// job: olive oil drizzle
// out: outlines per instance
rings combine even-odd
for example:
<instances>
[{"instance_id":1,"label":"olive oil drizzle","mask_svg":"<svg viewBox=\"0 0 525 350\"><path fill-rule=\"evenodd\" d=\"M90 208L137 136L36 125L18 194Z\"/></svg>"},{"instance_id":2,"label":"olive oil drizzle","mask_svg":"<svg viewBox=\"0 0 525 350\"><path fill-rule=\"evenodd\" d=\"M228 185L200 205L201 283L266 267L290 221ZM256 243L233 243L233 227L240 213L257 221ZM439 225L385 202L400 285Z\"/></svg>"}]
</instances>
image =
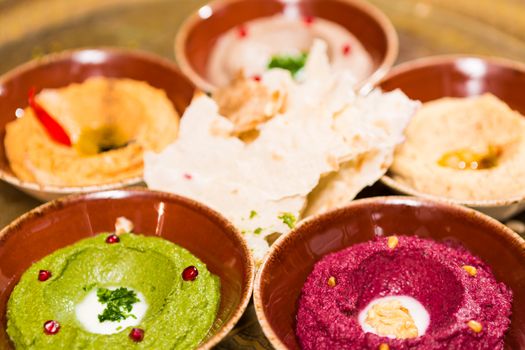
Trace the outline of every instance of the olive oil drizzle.
<instances>
[{"instance_id":1,"label":"olive oil drizzle","mask_svg":"<svg viewBox=\"0 0 525 350\"><path fill-rule=\"evenodd\" d=\"M120 113L111 106L114 106L115 94L117 93L114 88L114 81L110 80L103 100L104 106L103 110L105 123L99 127L93 128L86 128L82 130L77 141L75 143L74 147L80 155L90 156L124 147L126 147L131 141L129 137L116 123L115 113Z\"/></svg>"},{"instance_id":2,"label":"olive oil drizzle","mask_svg":"<svg viewBox=\"0 0 525 350\"><path fill-rule=\"evenodd\" d=\"M468 149L462 149L446 152L438 161L439 166L447 167L458 170L478 170L489 169L497 166L500 157L502 153L501 147L489 145L486 152L482 153L478 153Z\"/></svg>"}]
</instances>

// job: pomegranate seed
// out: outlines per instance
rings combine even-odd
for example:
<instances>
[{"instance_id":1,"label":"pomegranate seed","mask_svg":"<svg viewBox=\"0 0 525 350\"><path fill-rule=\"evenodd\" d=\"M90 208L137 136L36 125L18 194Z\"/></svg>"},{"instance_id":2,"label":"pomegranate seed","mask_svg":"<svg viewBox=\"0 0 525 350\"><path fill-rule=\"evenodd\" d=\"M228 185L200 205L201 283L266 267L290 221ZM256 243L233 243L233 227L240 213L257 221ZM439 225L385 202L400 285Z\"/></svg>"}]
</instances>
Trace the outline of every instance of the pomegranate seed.
<instances>
[{"instance_id":1,"label":"pomegranate seed","mask_svg":"<svg viewBox=\"0 0 525 350\"><path fill-rule=\"evenodd\" d=\"M247 30L245 26L239 26L237 30L237 33L240 38L243 38L247 36L248 34Z\"/></svg>"},{"instance_id":2,"label":"pomegranate seed","mask_svg":"<svg viewBox=\"0 0 525 350\"><path fill-rule=\"evenodd\" d=\"M192 179L192 175L187 173L183 174L183 176L185 179L190 180Z\"/></svg>"},{"instance_id":3,"label":"pomegranate seed","mask_svg":"<svg viewBox=\"0 0 525 350\"><path fill-rule=\"evenodd\" d=\"M183 280L188 281L192 281L196 279L198 275L198 271L196 267L194 266L189 266L185 268L182 274Z\"/></svg>"},{"instance_id":4,"label":"pomegranate seed","mask_svg":"<svg viewBox=\"0 0 525 350\"><path fill-rule=\"evenodd\" d=\"M46 270L40 270L38 276L38 280L42 282L43 282L49 279L52 275L52 273L50 271Z\"/></svg>"},{"instance_id":5,"label":"pomegranate seed","mask_svg":"<svg viewBox=\"0 0 525 350\"><path fill-rule=\"evenodd\" d=\"M57 334L60 329L60 324L57 322L53 320L50 320L44 323L44 332L48 335L52 335Z\"/></svg>"},{"instance_id":6,"label":"pomegranate seed","mask_svg":"<svg viewBox=\"0 0 525 350\"><path fill-rule=\"evenodd\" d=\"M262 81L260 80L262 79L260 75L255 75L251 78L254 80L258 82Z\"/></svg>"},{"instance_id":7,"label":"pomegranate seed","mask_svg":"<svg viewBox=\"0 0 525 350\"><path fill-rule=\"evenodd\" d=\"M106 239L106 243L111 244L120 242L120 238L115 234L110 234Z\"/></svg>"},{"instance_id":8,"label":"pomegranate seed","mask_svg":"<svg viewBox=\"0 0 525 350\"><path fill-rule=\"evenodd\" d=\"M314 20L314 17L309 15L308 16L304 16L303 18L303 22L307 25L309 25L313 24Z\"/></svg>"},{"instance_id":9,"label":"pomegranate seed","mask_svg":"<svg viewBox=\"0 0 525 350\"><path fill-rule=\"evenodd\" d=\"M139 328L132 328L132 329L129 334L129 338L133 340L135 342L140 342L143 340L144 336L144 330L143 330Z\"/></svg>"},{"instance_id":10,"label":"pomegranate seed","mask_svg":"<svg viewBox=\"0 0 525 350\"><path fill-rule=\"evenodd\" d=\"M347 55L351 52L351 48L350 44L345 44L342 49L343 55Z\"/></svg>"}]
</instances>

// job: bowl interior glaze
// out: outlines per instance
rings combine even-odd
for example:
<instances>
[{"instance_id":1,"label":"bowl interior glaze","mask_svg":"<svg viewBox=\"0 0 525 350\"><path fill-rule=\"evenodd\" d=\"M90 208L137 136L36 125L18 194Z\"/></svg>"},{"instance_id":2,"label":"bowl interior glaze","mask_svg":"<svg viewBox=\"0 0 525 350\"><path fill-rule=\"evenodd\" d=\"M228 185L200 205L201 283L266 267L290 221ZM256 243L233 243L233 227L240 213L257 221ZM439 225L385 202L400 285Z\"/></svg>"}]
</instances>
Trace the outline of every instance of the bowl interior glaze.
<instances>
[{"instance_id":1,"label":"bowl interior glaze","mask_svg":"<svg viewBox=\"0 0 525 350\"><path fill-rule=\"evenodd\" d=\"M314 264L328 253L335 252L352 245L370 240L376 236L397 235L415 235L441 241L448 241L460 244L486 262L492 269L498 281L503 282L512 289L514 296L510 329L505 338L506 349L518 349L525 348L525 259L525 241L502 224L473 210L449 204L406 197L379 197L356 201L344 208L308 220L292 232L275 243L268 257L264 262L256 280L254 296L256 310L266 335L277 349L300 349L295 334L295 317L297 310L297 303L302 287Z\"/></svg>"},{"instance_id":2,"label":"bowl interior glaze","mask_svg":"<svg viewBox=\"0 0 525 350\"><path fill-rule=\"evenodd\" d=\"M525 115L525 100L522 95L525 88L525 65L505 59L469 56L435 56L404 63L394 68L378 85L385 91L389 91L399 88L410 98L426 102L445 97L462 97L475 96L490 92L505 102L512 108Z\"/></svg>"},{"instance_id":3,"label":"bowl interior glaze","mask_svg":"<svg viewBox=\"0 0 525 350\"><path fill-rule=\"evenodd\" d=\"M221 303L215 322L201 348L206 349L217 343L232 328L243 312L251 295L254 271L252 257L240 233L227 221L211 209L185 198L169 194L145 190L121 190L66 197L44 205L22 216L0 232L0 349L11 348L6 332L6 304L12 290L23 273L33 263L59 249L96 234L114 230L115 219L121 215L133 221L136 233L159 236L185 248L204 262L212 273L220 277L221 285Z\"/></svg>"},{"instance_id":4,"label":"bowl interior glaze","mask_svg":"<svg viewBox=\"0 0 525 350\"><path fill-rule=\"evenodd\" d=\"M200 88L206 90L213 90L214 86L207 80L207 61L218 38L225 32L248 21L259 18L276 15L284 12L288 6L296 6L299 13L303 16L310 16L323 18L339 24L355 35L372 57L374 70L370 80L376 81L383 76L392 65L397 57L398 47L398 40L395 30L387 17L369 3L359 0L304 0L298 1L272 0L215 0L208 5L212 14L208 17L199 14L200 10L192 15L182 26L177 35L175 47L176 58L183 72Z\"/></svg>"},{"instance_id":5,"label":"bowl interior glaze","mask_svg":"<svg viewBox=\"0 0 525 350\"><path fill-rule=\"evenodd\" d=\"M454 97L458 98L476 96L486 93L491 93L499 98L513 109L525 116L525 100L522 95L525 88L525 64L500 58L462 55L448 55L423 58L401 64L395 68L377 85L385 91L400 89L410 98L424 102L435 100L444 97ZM481 211L500 220L505 220L519 212L525 208L525 198L518 196L514 198L505 198L489 200L460 200L432 195L418 191L407 184L394 178L392 174L388 173L380 180L398 193L408 194L414 196L438 199L466 205Z\"/></svg>"},{"instance_id":6,"label":"bowl interior glaze","mask_svg":"<svg viewBox=\"0 0 525 350\"><path fill-rule=\"evenodd\" d=\"M194 86L176 67L174 63L151 54L137 51L109 48L100 49L82 49L53 54L36 59L16 68L0 77L0 173L4 173L8 177L14 177L5 154L4 140L5 136L5 127L7 123L16 119L15 112L17 108L23 108L27 107L28 92L31 87L35 87L38 91L44 88L57 88L66 86L72 83L79 83L90 77L99 76L118 78L128 78L147 82L152 86L164 90L180 116L193 98Z\"/></svg>"}]
</instances>

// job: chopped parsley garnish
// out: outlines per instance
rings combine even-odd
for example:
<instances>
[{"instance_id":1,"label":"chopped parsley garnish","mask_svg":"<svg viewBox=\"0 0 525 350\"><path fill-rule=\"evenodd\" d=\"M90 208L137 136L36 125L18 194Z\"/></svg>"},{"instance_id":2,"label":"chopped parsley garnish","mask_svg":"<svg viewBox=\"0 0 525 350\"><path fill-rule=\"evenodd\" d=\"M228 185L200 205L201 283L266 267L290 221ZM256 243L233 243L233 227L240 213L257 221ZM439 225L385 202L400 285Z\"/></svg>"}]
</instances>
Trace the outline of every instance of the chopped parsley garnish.
<instances>
[{"instance_id":1,"label":"chopped parsley garnish","mask_svg":"<svg viewBox=\"0 0 525 350\"><path fill-rule=\"evenodd\" d=\"M279 219L291 229L293 229L297 220L295 216L293 214L289 213L283 213L277 218Z\"/></svg>"},{"instance_id":2,"label":"chopped parsley garnish","mask_svg":"<svg viewBox=\"0 0 525 350\"><path fill-rule=\"evenodd\" d=\"M268 68L281 68L290 71L293 77L296 77L297 73L303 68L306 62L308 54L306 53L302 53L294 56L292 55L277 55L273 56L268 64Z\"/></svg>"},{"instance_id":3,"label":"chopped parsley garnish","mask_svg":"<svg viewBox=\"0 0 525 350\"><path fill-rule=\"evenodd\" d=\"M254 234L260 234L262 232L262 228L259 227L254 230Z\"/></svg>"},{"instance_id":4,"label":"chopped parsley garnish","mask_svg":"<svg viewBox=\"0 0 525 350\"><path fill-rule=\"evenodd\" d=\"M256 215L257 217L257 212L253 210L251 210L250 213L249 218L251 219L255 217Z\"/></svg>"},{"instance_id":5,"label":"chopped parsley garnish","mask_svg":"<svg viewBox=\"0 0 525 350\"><path fill-rule=\"evenodd\" d=\"M102 313L98 315L99 322L110 321L118 322L129 317L137 318L134 315L130 314L134 304L140 301L134 291L123 287L121 287L114 290L110 290L105 288L98 288L97 293L98 301L103 304L106 304L106 307Z\"/></svg>"},{"instance_id":6,"label":"chopped parsley garnish","mask_svg":"<svg viewBox=\"0 0 525 350\"><path fill-rule=\"evenodd\" d=\"M95 287L96 285L96 283L92 283L88 285L85 285L82 289L87 292L88 291L89 291Z\"/></svg>"}]
</instances>

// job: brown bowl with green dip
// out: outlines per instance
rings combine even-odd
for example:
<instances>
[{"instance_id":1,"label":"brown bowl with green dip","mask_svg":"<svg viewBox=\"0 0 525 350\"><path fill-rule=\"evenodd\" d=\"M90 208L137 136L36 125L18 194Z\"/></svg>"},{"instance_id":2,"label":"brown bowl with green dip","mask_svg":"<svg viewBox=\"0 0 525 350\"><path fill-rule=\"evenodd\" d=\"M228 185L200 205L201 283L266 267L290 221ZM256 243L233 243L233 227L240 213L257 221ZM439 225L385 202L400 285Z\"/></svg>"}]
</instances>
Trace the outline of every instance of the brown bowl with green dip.
<instances>
[{"instance_id":1,"label":"brown bowl with green dip","mask_svg":"<svg viewBox=\"0 0 525 350\"><path fill-rule=\"evenodd\" d=\"M22 216L0 232L0 267L2 274L0 281L0 349L208 349L220 341L231 329L242 314L250 298L254 271L252 257L242 237L228 221L207 207L183 197L146 190L128 190L103 192L68 197L48 203Z\"/></svg>"}]
</instances>

